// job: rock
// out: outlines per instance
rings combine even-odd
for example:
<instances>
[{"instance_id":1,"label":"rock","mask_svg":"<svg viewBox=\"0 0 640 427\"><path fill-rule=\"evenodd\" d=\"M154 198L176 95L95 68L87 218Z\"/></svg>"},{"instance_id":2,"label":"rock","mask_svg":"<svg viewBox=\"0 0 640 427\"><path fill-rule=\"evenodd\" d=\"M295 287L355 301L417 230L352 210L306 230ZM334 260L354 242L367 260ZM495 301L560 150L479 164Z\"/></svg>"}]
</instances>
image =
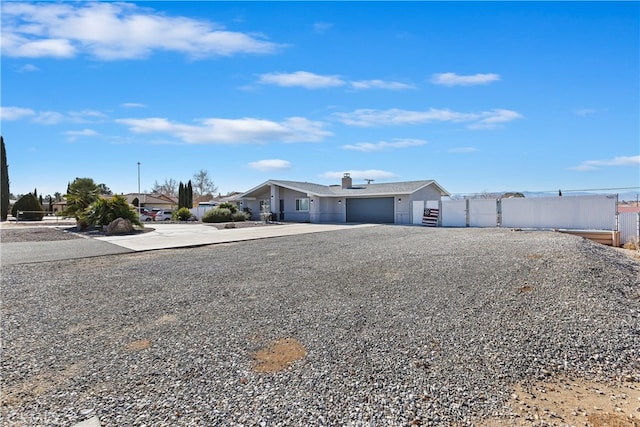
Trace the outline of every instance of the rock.
<instances>
[{"instance_id":1,"label":"rock","mask_svg":"<svg viewBox=\"0 0 640 427\"><path fill-rule=\"evenodd\" d=\"M118 218L113 221L107 226L107 232L106 230L107 235L122 234L127 234L133 232L134 230L130 220L121 218Z\"/></svg>"},{"instance_id":2,"label":"rock","mask_svg":"<svg viewBox=\"0 0 640 427\"><path fill-rule=\"evenodd\" d=\"M97 416L95 416L91 418L79 423L76 424L72 427L100 427L101 425Z\"/></svg>"}]
</instances>

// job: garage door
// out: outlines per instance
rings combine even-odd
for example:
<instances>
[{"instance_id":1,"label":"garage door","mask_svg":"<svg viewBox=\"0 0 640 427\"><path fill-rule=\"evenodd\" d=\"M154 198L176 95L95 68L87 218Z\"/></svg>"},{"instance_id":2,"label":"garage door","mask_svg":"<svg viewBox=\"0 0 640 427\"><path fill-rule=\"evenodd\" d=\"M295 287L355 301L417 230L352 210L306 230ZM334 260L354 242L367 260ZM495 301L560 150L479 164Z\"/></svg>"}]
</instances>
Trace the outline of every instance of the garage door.
<instances>
[{"instance_id":1,"label":"garage door","mask_svg":"<svg viewBox=\"0 0 640 427\"><path fill-rule=\"evenodd\" d=\"M347 222L370 223L394 223L394 197L388 198L355 198L346 200L346 214Z\"/></svg>"}]
</instances>

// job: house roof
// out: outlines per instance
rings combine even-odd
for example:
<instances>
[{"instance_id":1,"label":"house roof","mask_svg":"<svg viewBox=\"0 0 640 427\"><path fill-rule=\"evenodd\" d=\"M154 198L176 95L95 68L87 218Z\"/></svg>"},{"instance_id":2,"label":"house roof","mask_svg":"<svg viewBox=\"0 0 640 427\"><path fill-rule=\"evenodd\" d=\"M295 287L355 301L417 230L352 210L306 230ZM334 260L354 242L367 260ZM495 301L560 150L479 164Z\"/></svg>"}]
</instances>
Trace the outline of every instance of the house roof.
<instances>
[{"instance_id":1,"label":"house roof","mask_svg":"<svg viewBox=\"0 0 640 427\"><path fill-rule=\"evenodd\" d=\"M132 203L135 198L138 198L141 202L149 205L156 204L178 204L178 200L170 197L163 194L155 193L129 193L124 195L128 202L128 203Z\"/></svg>"},{"instance_id":2,"label":"house roof","mask_svg":"<svg viewBox=\"0 0 640 427\"><path fill-rule=\"evenodd\" d=\"M386 183L353 185L351 188L342 188L341 185L333 185L329 186L306 182L279 180L269 180L257 186L238 196L237 199L252 197L262 193L272 184L318 197L337 197L360 196L385 196L403 194L411 194L427 186L434 185L440 192L442 196L449 196L450 194L434 180L409 181Z\"/></svg>"}]
</instances>

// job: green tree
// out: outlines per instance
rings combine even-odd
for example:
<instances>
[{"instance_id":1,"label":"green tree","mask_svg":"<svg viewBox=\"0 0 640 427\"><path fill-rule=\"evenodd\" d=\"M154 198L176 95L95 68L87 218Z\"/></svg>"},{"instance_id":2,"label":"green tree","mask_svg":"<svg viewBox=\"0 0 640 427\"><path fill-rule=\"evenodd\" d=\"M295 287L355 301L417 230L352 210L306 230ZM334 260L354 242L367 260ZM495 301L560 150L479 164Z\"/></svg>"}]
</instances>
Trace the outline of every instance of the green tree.
<instances>
[{"instance_id":1,"label":"green tree","mask_svg":"<svg viewBox=\"0 0 640 427\"><path fill-rule=\"evenodd\" d=\"M179 183L178 196L178 205L179 209L185 207L186 207L185 188L184 184L181 182Z\"/></svg>"},{"instance_id":2,"label":"green tree","mask_svg":"<svg viewBox=\"0 0 640 427\"><path fill-rule=\"evenodd\" d=\"M18 214L20 220L42 220L44 214L44 210L42 206L37 199L33 193L28 193L16 201L12 208L12 215L18 218ZM23 212L19 215L18 212Z\"/></svg>"},{"instance_id":3,"label":"green tree","mask_svg":"<svg viewBox=\"0 0 640 427\"><path fill-rule=\"evenodd\" d=\"M0 221L7 221L9 206L10 194L7 158L6 153L5 144L2 136L0 136L1 153L0 166L0 181L1 179L0 188Z\"/></svg>"},{"instance_id":4,"label":"green tree","mask_svg":"<svg viewBox=\"0 0 640 427\"><path fill-rule=\"evenodd\" d=\"M98 187L101 195L113 195L112 190L107 186L103 183L99 184L98 183Z\"/></svg>"},{"instance_id":5,"label":"green tree","mask_svg":"<svg viewBox=\"0 0 640 427\"><path fill-rule=\"evenodd\" d=\"M89 225L97 225L102 226L107 225L116 219L121 218L129 220L132 224L137 225L142 227L136 210L131 207L124 196L120 195L116 195L108 199L100 198L95 201L85 210L84 214Z\"/></svg>"},{"instance_id":6,"label":"green tree","mask_svg":"<svg viewBox=\"0 0 640 427\"><path fill-rule=\"evenodd\" d=\"M189 208L192 208L193 206L193 189L191 180L189 180L187 184L187 187L186 192L188 200L187 203Z\"/></svg>"},{"instance_id":7,"label":"green tree","mask_svg":"<svg viewBox=\"0 0 640 427\"><path fill-rule=\"evenodd\" d=\"M90 178L76 178L68 187L68 191L66 196L67 202L67 206L65 212L66 215L74 217L80 224L85 218L84 211L94 202L100 197L100 187Z\"/></svg>"}]
</instances>

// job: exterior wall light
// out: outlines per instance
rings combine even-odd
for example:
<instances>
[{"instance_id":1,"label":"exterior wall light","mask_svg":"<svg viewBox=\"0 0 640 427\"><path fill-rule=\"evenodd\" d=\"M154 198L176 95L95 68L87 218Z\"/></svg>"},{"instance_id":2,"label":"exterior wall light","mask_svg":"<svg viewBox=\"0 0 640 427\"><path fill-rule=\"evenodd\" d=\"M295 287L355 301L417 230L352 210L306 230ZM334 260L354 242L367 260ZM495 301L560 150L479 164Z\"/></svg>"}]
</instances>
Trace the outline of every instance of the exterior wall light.
<instances>
[{"instance_id":1,"label":"exterior wall light","mask_svg":"<svg viewBox=\"0 0 640 427\"><path fill-rule=\"evenodd\" d=\"M338 204L341 204L342 203L341 200L338 200Z\"/></svg>"}]
</instances>

